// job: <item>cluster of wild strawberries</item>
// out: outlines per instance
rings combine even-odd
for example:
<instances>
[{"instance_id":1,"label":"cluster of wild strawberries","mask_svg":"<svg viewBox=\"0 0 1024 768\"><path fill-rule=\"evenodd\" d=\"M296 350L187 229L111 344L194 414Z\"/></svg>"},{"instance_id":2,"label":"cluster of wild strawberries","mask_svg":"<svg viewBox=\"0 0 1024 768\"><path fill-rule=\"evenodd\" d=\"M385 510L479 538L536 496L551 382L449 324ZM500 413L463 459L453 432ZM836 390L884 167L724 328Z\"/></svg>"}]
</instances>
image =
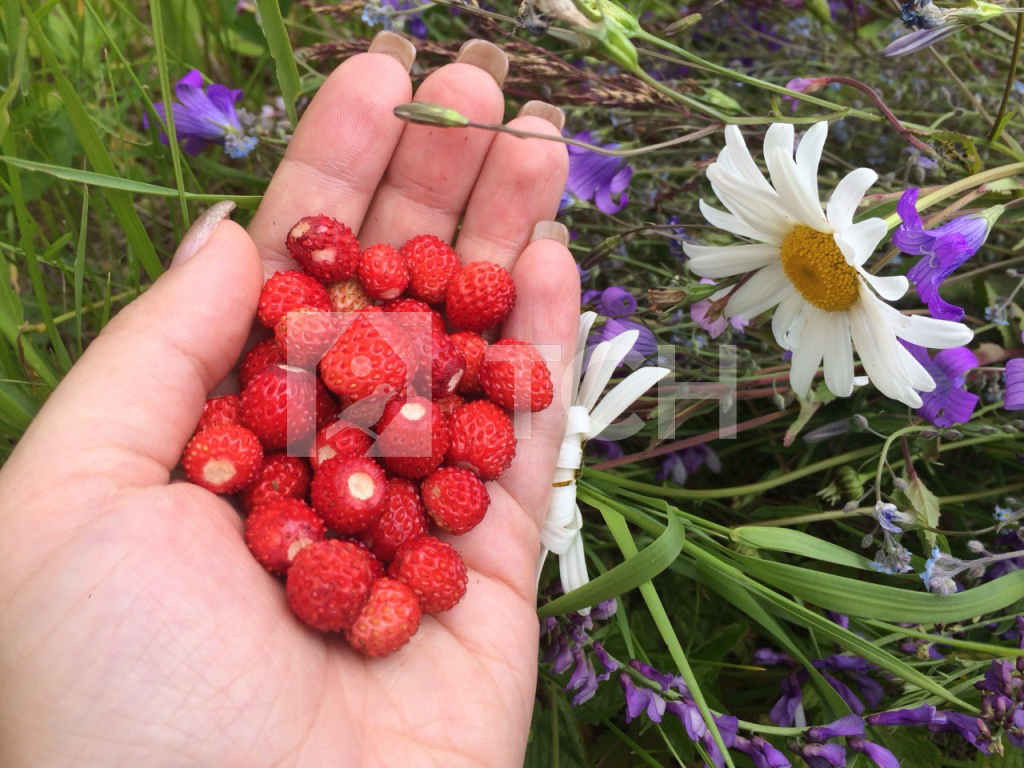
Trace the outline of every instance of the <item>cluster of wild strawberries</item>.
<instances>
[{"instance_id":1,"label":"cluster of wild strawberries","mask_svg":"<svg viewBox=\"0 0 1024 768\"><path fill-rule=\"evenodd\" d=\"M322 214L302 219L289 233L286 248L303 271L276 272L265 284L258 304L258 321L275 335L253 346L240 365L241 394L210 398L181 462L189 480L215 493L237 495L246 514L245 539L255 558L272 574L286 577L287 603L300 619L320 631L342 632L354 648L370 656L385 656L403 646L418 629L422 613L446 612L462 599L467 585L466 566L453 546L430 534L432 526L449 534L465 534L481 522L490 503L485 481L495 481L511 464L517 447L509 411L546 409L552 399L552 382L545 362L533 345L510 338L489 345L481 334L501 324L512 310L516 292L510 274L499 266L482 260L462 266L454 250L434 235L415 236L399 249L381 243L362 250L350 228Z\"/></svg>"}]
</instances>

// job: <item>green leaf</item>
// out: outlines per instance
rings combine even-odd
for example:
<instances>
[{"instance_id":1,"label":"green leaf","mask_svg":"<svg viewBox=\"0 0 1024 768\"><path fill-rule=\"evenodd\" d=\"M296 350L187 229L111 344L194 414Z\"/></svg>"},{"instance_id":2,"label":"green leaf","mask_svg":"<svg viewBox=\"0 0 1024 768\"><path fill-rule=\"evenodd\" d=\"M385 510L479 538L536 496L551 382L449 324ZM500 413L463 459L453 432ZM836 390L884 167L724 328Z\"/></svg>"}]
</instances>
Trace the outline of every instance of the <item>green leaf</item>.
<instances>
[{"instance_id":1,"label":"green leaf","mask_svg":"<svg viewBox=\"0 0 1024 768\"><path fill-rule=\"evenodd\" d=\"M296 101L301 90L301 83L286 27L281 13L280 0L256 0L263 30L271 55L275 61L279 86L292 126L297 125Z\"/></svg>"},{"instance_id":2,"label":"green leaf","mask_svg":"<svg viewBox=\"0 0 1024 768\"><path fill-rule=\"evenodd\" d=\"M908 483L908 487L905 493L908 499L917 513L918 519L930 528L939 528L940 508L938 499L930 491L921 480L920 475L915 475L913 479ZM924 531L929 546L934 546L936 542L936 534L931 531Z\"/></svg>"},{"instance_id":3,"label":"green leaf","mask_svg":"<svg viewBox=\"0 0 1024 768\"><path fill-rule=\"evenodd\" d=\"M540 607L537 612L540 618L559 615L596 605L604 600L621 595L651 580L671 565L681 551L685 535L683 526L675 518L671 518L663 534L645 549L586 584Z\"/></svg>"},{"instance_id":4,"label":"green leaf","mask_svg":"<svg viewBox=\"0 0 1024 768\"><path fill-rule=\"evenodd\" d=\"M839 546L802 532L788 529L757 526L748 526L735 529L732 534L733 541L758 549L784 552L812 559L865 570L871 570L871 560Z\"/></svg>"}]
</instances>

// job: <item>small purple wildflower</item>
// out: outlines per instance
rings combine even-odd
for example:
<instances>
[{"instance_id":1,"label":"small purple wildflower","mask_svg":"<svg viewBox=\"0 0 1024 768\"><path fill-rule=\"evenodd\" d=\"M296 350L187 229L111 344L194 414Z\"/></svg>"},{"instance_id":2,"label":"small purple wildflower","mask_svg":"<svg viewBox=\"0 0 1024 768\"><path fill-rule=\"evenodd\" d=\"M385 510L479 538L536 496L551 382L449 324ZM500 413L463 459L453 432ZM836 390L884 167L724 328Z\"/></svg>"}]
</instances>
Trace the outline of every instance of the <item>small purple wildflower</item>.
<instances>
[{"instance_id":1,"label":"small purple wildflower","mask_svg":"<svg viewBox=\"0 0 1024 768\"><path fill-rule=\"evenodd\" d=\"M836 743L821 744L811 743L801 745L795 744L791 745L791 751L803 758L809 768L846 768L846 751L844 746Z\"/></svg>"},{"instance_id":2,"label":"small purple wildflower","mask_svg":"<svg viewBox=\"0 0 1024 768\"><path fill-rule=\"evenodd\" d=\"M714 311L712 298L706 298L692 304L690 308L691 319L707 332L710 338L714 339L721 335L730 325L736 330L742 332L748 323L737 315L730 319L723 316L719 308ZM713 285L714 281L704 277L700 283Z\"/></svg>"},{"instance_id":3,"label":"small purple wildflower","mask_svg":"<svg viewBox=\"0 0 1024 768\"><path fill-rule=\"evenodd\" d=\"M878 744L868 741L861 737L853 737L848 739L847 744L853 751L864 754L880 768L900 768L900 764L898 760L892 752L886 748Z\"/></svg>"},{"instance_id":4,"label":"small purple wildflower","mask_svg":"<svg viewBox=\"0 0 1024 768\"><path fill-rule=\"evenodd\" d=\"M914 412L940 427L947 427L968 422L979 399L978 395L968 392L964 387L966 373L979 365L977 358L969 349L963 347L941 350L932 358L925 348L906 342L902 342L909 352L927 371L937 386L930 392L920 393L923 405Z\"/></svg>"},{"instance_id":5,"label":"small purple wildflower","mask_svg":"<svg viewBox=\"0 0 1024 768\"><path fill-rule=\"evenodd\" d=\"M876 726L919 726L945 722L945 715L939 715L933 705L923 704L914 708L889 711L868 715L865 719L868 724Z\"/></svg>"},{"instance_id":6,"label":"small purple wildflower","mask_svg":"<svg viewBox=\"0 0 1024 768\"><path fill-rule=\"evenodd\" d=\"M1006 388L1004 400L1004 409L1014 411L1024 409L1024 358L1014 358L1006 362L1004 379Z\"/></svg>"},{"instance_id":7,"label":"small purple wildflower","mask_svg":"<svg viewBox=\"0 0 1024 768\"><path fill-rule=\"evenodd\" d=\"M662 481L667 479L679 485L684 485L688 478L704 465L717 475L721 470L721 462L716 453L707 444L701 444L693 447L671 452L665 455L660 468L656 474L657 480Z\"/></svg>"},{"instance_id":8,"label":"small purple wildflower","mask_svg":"<svg viewBox=\"0 0 1024 768\"><path fill-rule=\"evenodd\" d=\"M823 742L829 739L841 736L860 736L864 734L864 720L856 714L849 714L827 725L812 727L807 732L807 738L816 742Z\"/></svg>"},{"instance_id":9,"label":"small purple wildflower","mask_svg":"<svg viewBox=\"0 0 1024 768\"><path fill-rule=\"evenodd\" d=\"M560 207L564 211L571 205L573 197L583 201L594 201L596 207L605 214L614 214L621 210L628 202L628 196L625 191L632 177L632 170L623 159L612 156L599 154L584 148L570 145L568 149L569 155L569 172ZM593 144L592 132L584 131L572 136L575 140ZM617 148L619 144L599 145L611 149ZM613 201L613 195L620 195L619 202Z\"/></svg>"},{"instance_id":10,"label":"small purple wildflower","mask_svg":"<svg viewBox=\"0 0 1024 768\"><path fill-rule=\"evenodd\" d=\"M208 145L214 143L221 144L229 156L235 159L245 157L257 144L257 138L246 134L241 125L235 105L243 94L242 89L230 89L222 84L212 83L204 89L202 73L194 68L174 86L175 101L170 104L178 140L183 142L182 149L186 154L197 155ZM157 102L154 107L162 122L166 121L166 102ZM162 125L160 131L160 141L165 144L170 142ZM148 115L143 115L143 124L147 129L150 124Z\"/></svg>"},{"instance_id":11,"label":"small purple wildflower","mask_svg":"<svg viewBox=\"0 0 1024 768\"><path fill-rule=\"evenodd\" d=\"M830 78L826 77L812 78L798 77L787 82L785 87L789 90L801 93L807 94L816 92L829 83ZM792 111L795 112L800 102L796 97L784 94L782 97L784 101L790 102Z\"/></svg>"},{"instance_id":12,"label":"small purple wildflower","mask_svg":"<svg viewBox=\"0 0 1024 768\"><path fill-rule=\"evenodd\" d=\"M961 216L934 229L925 230L916 208L919 190L911 187L901 196L897 210L903 222L893 234L893 244L906 253L922 257L906 275L913 282L921 299L927 302L932 317L959 322L964 316L963 309L945 302L939 295L938 290L944 280L977 252L985 241L991 226L1002 212L1002 205L982 213Z\"/></svg>"},{"instance_id":13,"label":"small purple wildflower","mask_svg":"<svg viewBox=\"0 0 1024 768\"><path fill-rule=\"evenodd\" d=\"M660 723L666 710L666 702L650 688L637 688L628 674L622 673L618 676L626 699L626 723L630 722L644 712L652 722Z\"/></svg>"},{"instance_id":14,"label":"small purple wildflower","mask_svg":"<svg viewBox=\"0 0 1024 768\"><path fill-rule=\"evenodd\" d=\"M761 737L755 735L748 739L739 736L735 739L733 748L745 754L751 758L755 768L790 768L791 764L782 752Z\"/></svg>"}]
</instances>

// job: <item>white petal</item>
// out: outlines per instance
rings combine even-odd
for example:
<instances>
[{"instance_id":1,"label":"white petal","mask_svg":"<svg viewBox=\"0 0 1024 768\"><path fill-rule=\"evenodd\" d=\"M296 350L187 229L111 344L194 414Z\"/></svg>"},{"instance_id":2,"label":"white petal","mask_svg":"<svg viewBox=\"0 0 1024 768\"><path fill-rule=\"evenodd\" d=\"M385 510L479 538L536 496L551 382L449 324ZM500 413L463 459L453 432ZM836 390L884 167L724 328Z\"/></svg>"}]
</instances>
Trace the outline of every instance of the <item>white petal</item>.
<instances>
[{"instance_id":1,"label":"white petal","mask_svg":"<svg viewBox=\"0 0 1024 768\"><path fill-rule=\"evenodd\" d=\"M727 317L741 316L744 320L749 320L764 311L775 306L790 295L795 290L783 271L781 264L773 264L758 271L745 283L737 289L726 305L725 313Z\"/></svg>"},{"instance_id":2,"label":"white petal","mask_svg":"<svg viewBox=\"0 0 1024 768\"><path fill-rule=\"evenodd\" d=\"M747 147L741 131L736 125L729 125L725 130L726 148L723 152L736 173L746 180L766 191L773 192L771 186L765 178L753 160Z\"/></svg>"},{"instance_id":3,"label":"white petal","mask_svg":"<svg viewBox=\"0 0 1024 768\"><path fill-rule=\"evenodd\" d=\"M836 242L847 261L851 266L860 267L868 260L888 231L886 224L883 219L873 218L851 225L835 235Z\"/></svg>"},{"instance_id":4,"label":"white petal","mask_svg":"<svg viewBox=\"0 0 1024 768\"><path fill-rule=\"evenodd\" d=\"M877 179L877 173L871 169L860 168L851 172L840 181L833 192L827 205L827 219L835 231L840 232L851 226L854 214L864 195Z\"/></svg>"},{"instance_id":5,"label":"white petal","mask_svg":"<svg viewBox=\"0 0 1024 768\"><path fill-rule=\"evenodd\" d=\"M795 292L781 302L773 315L772 322L772 330L776 340L784 349L791 349L790 331L804 308L809 305L798 292Z\"/></svg>"},{"instance_id":6,"label":"white petal","mask_svg":"<svg viewBox=\"0 0 1024 768\"><path fill-rule=\"evenodd\" d=\"M913 408L919 408L922 402L919 395L901 379L896 369L890 366L886 359L889 345L894 342L887 329L871 321L868 309L868 301L878 301L872 297L867 300L863 299L853 306L848 312L853 342L871 382L885 396L903 402Z\"/></svg>"},{"instance_id":7,"label":"white petal","mask_svg":"<svg viewBox=\"0 0 1024 768\"><path fill-rule=\"evenodd\" d=\"M716 194L726 208L741 219L749 226L763 235L757 239L765 240L770 237L781 239L792 229L795 223L781 206L778 196L770 195L743 181L718 164L714 164L707 169L707 175Z\"/></svg>"},{"instance_id":8,"label":"white petal","mask_svg":"<svg viewBox=\"0 0 1024 768\"><path fill-rule=\"evenodd\" d=\"M822 360L826 343L829 338L822 311L809 306L805 312L808 316L799 345L794 348L790 376L790 386L798 395L806 396L810 389L815 375Z\"/></svg>"},{"instance_id":9,"label":"white petal","mask_svg":"<svg viewBox=\"0 0 1024 768\"><path fill-rule=\"evenodd\" d=\"M639 330L630 330L618 335L610 340L602 342L594 348L581 384L577 401L579 405L591 411L618 366L634 346L639 336Z\"/></svg>"},{"instance_id":10,"label":"white petal","mask_svg":"<svg viewBox=\"0 0 1024 768\"><path fill-rule=\"evenodd\" d=\"M589 438L597 436L610 424L618 418L627 407L633 403L652 386L672 372L668 368L649 367L636 370L611 390L591 412L591 433L585 436Z\"/></svg>"},{"instance_id":11,"label":"white petal","mask_svg":"<svg viewBox=\"0 0 1024 768\"><path fill-rule=\"evenodd\" d=\"M902 344L896 343L893 347L902 370L910 386L918 392L932 392L936 385L930 374Z\"/></svg>"},{"instance_id":12,"label":"white petal","mask_svg":"<svg viewBox=\"0 0 1024 768\"><path fill-rule=\"evenodd\" d=\"M973 331L963 324L917 315L904 315L891 307L884 305L883 313L897 337L920 346L935 349L945 349L967 345L973 338Z\"/></svg>"},{"instance_id":13,"label":"white petal","mask_svg":"<svg viewBox=\"0 0 1024 768\"><path fill-rule=\"evenodd\" d=\"M767 161L773 183L779 194L780 201L791 218L818 231L827 231L828 223L822 211L820 202L814 192L807 188L803 183L796 165L790 153L775 148L767 157Z\"/></svg>"},{"instance_id":14,"label":"white petal","mask_svg":"<svg viewBox=\"0 0 1024 768\"><path fill-rule=\"evenodd\" d=\"M909 282L905 276L899 276L879 277L863 271L859 270L861 276L875 291L880 297L888 301L895 301L903 297L909 288Z\"/></svg>"},{"instance_id":15,"label":"white petal","mask_svg":"<svg viewBox=\"0 0 1024 768\"><path fill-rule=\"evenodd\" d=\"M814 125L804 133L796 152L796 162L803 184L810 192L815 200L819 202L820 211L820 200L817 175L821 156L828 132L828 124L825 120Z\"/></svg>"},{"instance_id":16,"label":"white petal","mask_svg":"<svg viewBox=\"0 0 1024 768\"><path fill-rule=\"evenodd\" d=\"M849 323L846 313L840 312L825 313L829 322L828 335L824 351L825 380L830 391L840 397L847 397L852 394L854 379L854 364Z\"/></svg>"},{"instance_id":17,"label":"white petal","mask_svg":"<svg viewBox=\"0 0 1024 768\"><path fill-rule=\"evenodd\" d=\"M588 311L581 313L580 317L576 349L572 364L572 389L569 403L573 405L577 400L581 378L587 339L589 338L590 331L598 316L596 312Z\"/></svg>"},{"instance_id":18,"label":"white petal","mask_svg":"<svg viewBox=\"0 0 1024 768\"><path fill-rule=\"evenodd\" d=\"M700 209L705 218L712 226L737 236L748 238L762 242L773 243L777 245L781 243L781 238L768 235L764 232L754 228L735 215L721 211L712 207L701 200L699 204Z\"/></svg>"},{"instance_id":19,"label":"white petal","mask_svg":"<svg viewBox=\"0 0 1024 768\"><path fill-rule=\"evenodd\" d=\"M717 247L683 243L684 251L690 258L688 263L692 272L698 276L716 279L736 275L755 270L780 260L780 251L778 246L769 244L739 245Z\"/></svg>"},{"instance_id":20,"label":"white petal","mask_svg":"<svg viewBox=\"0 0 1024 768\"><path fill-rule=\"evenodd\" d=\"M764 156L767 160L775 149L780 149L791 156L793 155L795 133L793 125L788 123L777 122L772 124L768 129L766 133L763 148Z\"/></svg>"}]
</instances>

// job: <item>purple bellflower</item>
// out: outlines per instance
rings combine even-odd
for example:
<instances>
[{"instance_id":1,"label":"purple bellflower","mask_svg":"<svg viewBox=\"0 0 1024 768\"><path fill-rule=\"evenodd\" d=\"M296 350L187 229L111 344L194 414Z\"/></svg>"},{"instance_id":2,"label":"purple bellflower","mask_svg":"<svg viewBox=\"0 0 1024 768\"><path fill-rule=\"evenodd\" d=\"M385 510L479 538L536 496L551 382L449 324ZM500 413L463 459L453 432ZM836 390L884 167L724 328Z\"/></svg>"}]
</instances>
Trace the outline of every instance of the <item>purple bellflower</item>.
<instances>
[{"instance_id":1,"label":"purple bellflower","mask_svg":"<svg viewBox=\"0 0 1024 768\"><path fill-rule=\"evenodd\" d=\"M691 475L703 466L707 466L711 471L717 474L721 471L721 462L716 453L706 444L699 445L666 454L656 476L660 482L668 479L679 485L683 485Z\"/></svg>"},{"instance_id":2,"label":"purple bellflower","mask_svg":"<svg viewBox=\"0 0 1024 768\"><path fill-rule=\"evenodd\" d=\"M628 290L620 286L612 286L602 291L592 290L584 291L581 296L581 304L596 302L596 311L606 318L604 325L589 336L588 347L592 347L601 342L610 340L622 333L632 330L638 331L639 335L633 347L625 357L623 363L639 364L657 352L658 342L653 332L642 323L626 318L637 310L637 301Z\"/></svg>"},{"instance_id":3,"label":"purple bellflower","mask_svg":"<svg viewBox=\"0 0 1024 768\"><path fill-rule=\"evenodd\" d=\"M1004 407L1008 410L1014 411L1024 409L1024 358L1017 358L1007 361L1005 369L1005 390Z\"/></svg>"},{"instance_id":4,"label":"purple bellflower","mask_svg":"<svg viewBox=\"0 0 1024 768\"><path fill-rule=\"evenodd\" d=\"M939 288L944 280L978 251L987 238L991 227L1004 210L1003 206L995 206L981 213L961 216L931 230L925 230L916 207L919 190L912 187L901 196L897 210L903 222L894 232L893 243L905 253L922 257L907 273L922 300L926 302L933 317L958 322L964 317L964 310L948 303L939 296Z\"/></svg>"},{"instance_id":5,"label":"purple bellflower","mask_svg":"<svg viewBox=\"0 0 1024 768\"><path fill-rule=\"evenodd\" d=\"M257 143L257 138L246 133L242 126L235 106L242 95L242 89L231 89L219 83L212 83L204 89L202 73L193 69L174 85L174 98L171 107L177 138L182 142L182 149L186 154L197 155L209 144L216 143L221 144L229 156L236 159L247 156ZM162 121L166 121L166 102L157 102L154 106ZM162 125L159 139L166 145L169 139ZM148 115L143 115L143 124L147 129L150 123Z\"/></svg>"},{"instance_id":6,"label":"purple bellflower","mask_svg":"<svg viewBox=\"0 0 1024 768\"><path fill-rule=\"evenodd\" d=\"M969 349L963 347L941 350L931 357L925 348L906 342L902 342L914 358L925 368L936 384L935 389L926 393L920 393L923 405L914 412L940 427L947 427L968 422L979 400L978 396L964 389L966 373L979 365L977 358Z\"/></svg>"},{"instance_id":7,"label":"purple bellflower","mask_svg":"<svg viewBox=\"0 0 1024 768\"><path fill-rule=\"evenodd\" d=\"M623 159L612 156L599 154L587 149L570 145L568 149L570 166L565 190L559 210L565 210L571 205L573 197L583 201L594 201L595 206L604 213L610 214L618 213L628 202L628 196L625 191L632 177L632 169L626 165ZM577 134L571 138L591 144L595 143L590 132L585 131ZM619 144L599 145L611 149L617 148ZM613 199L613 195L620 195L618 202Z\"/></svg>"}]
</instances>

